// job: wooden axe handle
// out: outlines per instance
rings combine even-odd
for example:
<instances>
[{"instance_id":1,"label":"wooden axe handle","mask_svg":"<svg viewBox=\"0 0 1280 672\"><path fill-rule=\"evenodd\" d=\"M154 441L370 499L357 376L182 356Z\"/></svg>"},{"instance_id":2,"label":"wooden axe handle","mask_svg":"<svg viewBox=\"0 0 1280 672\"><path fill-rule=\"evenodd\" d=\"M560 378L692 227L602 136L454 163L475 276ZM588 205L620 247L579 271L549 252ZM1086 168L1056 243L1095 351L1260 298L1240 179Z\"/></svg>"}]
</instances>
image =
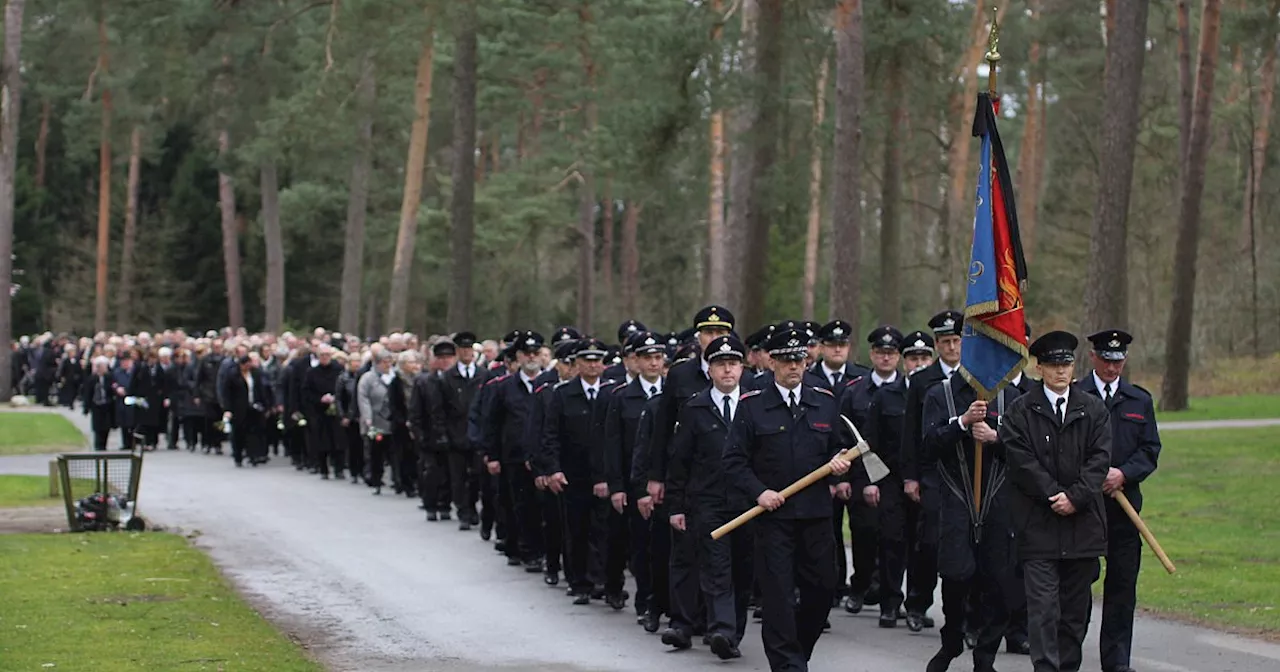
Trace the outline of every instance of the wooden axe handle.
<instances>
[{"instance_id":1,"label":"wooden axe handle","mask_svg":"<svg viewBox=\"0 0 1280 672\"><path fill-rule=\"evenodd\" d=\"M1163 566L1169 574L1174 574L1176 568L1150 530L1134 508L1125 494L1121 490L1117 490L1113 493L1115 499L1137 528L1141 536L1152 549Z\"/></svg>"},{"instance_id":2,"label":"wooden axe handle","mask_svg":"<svg viewBox=\"0 0 1280 672\"><path fill-rule=\"evenodd\" d=\"M804 477L783 489L780 493L784 498L788 498L830 475L831 468L829 463L814 470ZM717 540L767 511L764 507L757 505L727 523L714 530L711 535L713 539ZM840 453L840 457L846 460L853 461L869 450L865 443L860 443Z\"/></svg>"}]
</instances>

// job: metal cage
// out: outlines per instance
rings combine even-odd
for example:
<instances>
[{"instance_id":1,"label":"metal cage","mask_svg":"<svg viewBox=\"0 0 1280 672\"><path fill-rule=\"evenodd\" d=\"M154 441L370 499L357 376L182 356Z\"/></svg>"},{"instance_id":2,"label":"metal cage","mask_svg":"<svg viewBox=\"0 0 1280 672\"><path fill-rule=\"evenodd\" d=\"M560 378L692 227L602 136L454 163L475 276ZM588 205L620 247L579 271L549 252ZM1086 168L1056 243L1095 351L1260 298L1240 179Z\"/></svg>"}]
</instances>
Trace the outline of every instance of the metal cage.
<instances>
[{"instance_id":1,"label":"metal cage","mask_svg":"<svg viewBox=\"0 0 1280 672\"><path fill-rule=\"evenodd\" d=\"M95 493L122 495L133 503L135 514L143 460L142 452L103 452L62 453L57 456L58 474L69 526L72 531L83 531L76 512L76 502Z\"/></svg>"}]
</instances>

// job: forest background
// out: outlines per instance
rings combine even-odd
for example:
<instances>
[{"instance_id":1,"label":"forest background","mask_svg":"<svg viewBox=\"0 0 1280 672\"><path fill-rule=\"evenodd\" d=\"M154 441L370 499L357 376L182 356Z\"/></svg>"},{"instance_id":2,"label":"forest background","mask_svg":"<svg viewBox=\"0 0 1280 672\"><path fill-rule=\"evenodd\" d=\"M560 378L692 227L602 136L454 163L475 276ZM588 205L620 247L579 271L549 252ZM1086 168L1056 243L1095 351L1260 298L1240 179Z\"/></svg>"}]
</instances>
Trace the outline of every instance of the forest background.
<instances>
[{"instance_id":1,"label":"forest background","mask_svg":"<svg viewBox=\"0 0 1280 672\"><path fill-rule=\"evenodd\" d=\"M366 335L405 327L421 334L468 328L484 334L570 323L604 335L632 316L659 330L683 329L696 307L713 300L733 307L745 332L776 319L843 317L861 333L883 322L916 329L938 309L963 306L978 154L970 131L993 8L1000 17L1001 133L1011 164L1030 277L1024 297L1035 331L1121 326L1136 334L1135 365L1163 372L1162 404L1181 407L1192 367L1217 358L1273 356L1280 347L1280 180L1267 178L1279 155L1271 144L1280 0L1005 0L769 0L5 0L4 114L0 115L0 247L12 240L13 306L0 305L0 341L20 333L234 326L275 330L320 325Z\"/></svg>"}]
</instances>

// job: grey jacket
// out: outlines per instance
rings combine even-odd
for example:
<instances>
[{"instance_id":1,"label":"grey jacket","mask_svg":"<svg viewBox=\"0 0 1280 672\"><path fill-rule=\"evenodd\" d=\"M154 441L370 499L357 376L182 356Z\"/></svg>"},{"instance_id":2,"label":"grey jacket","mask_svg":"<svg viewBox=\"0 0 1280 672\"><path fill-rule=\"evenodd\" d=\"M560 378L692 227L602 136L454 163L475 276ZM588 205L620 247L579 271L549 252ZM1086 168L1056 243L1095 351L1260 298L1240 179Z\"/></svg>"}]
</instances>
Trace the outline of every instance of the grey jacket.
<instances>
[{"instance_id":1,"label":"grey jacket","mask_svg":"<svg viewBox=\"0 0 1280 672\"><path fill-rule=\"evenodd\" d=\"M357 402L362 423L361 430L367 432L370 426L382 434L390 434L393 428L391 394L389 386L382 381L381 376L376 369L372 369L361 376L357 384Z\"/></svg>"}]
</instances>

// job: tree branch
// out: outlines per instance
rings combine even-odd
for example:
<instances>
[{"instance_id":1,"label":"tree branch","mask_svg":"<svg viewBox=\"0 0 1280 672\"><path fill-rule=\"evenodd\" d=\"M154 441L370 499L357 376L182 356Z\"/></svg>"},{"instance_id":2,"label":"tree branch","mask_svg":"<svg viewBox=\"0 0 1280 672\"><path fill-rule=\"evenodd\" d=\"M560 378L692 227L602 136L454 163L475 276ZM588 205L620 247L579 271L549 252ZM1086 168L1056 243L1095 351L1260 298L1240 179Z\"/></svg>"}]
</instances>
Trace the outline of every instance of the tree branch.
<instances>
[{"instance_id":1,"label":"tree branch","mask_svg":"<svg viewBox=\"0 0 1280 672\"><path fill-rule=\"evenodd\" d=\"M270 41L274 31L277 27L294 19L306 12L316 8L327 6L331 5L331 0L319 0L304 6L292 13L275 21L268 28L264 39L261 53L264 57L270 53Z\"/></svg>"}]
</instances>

